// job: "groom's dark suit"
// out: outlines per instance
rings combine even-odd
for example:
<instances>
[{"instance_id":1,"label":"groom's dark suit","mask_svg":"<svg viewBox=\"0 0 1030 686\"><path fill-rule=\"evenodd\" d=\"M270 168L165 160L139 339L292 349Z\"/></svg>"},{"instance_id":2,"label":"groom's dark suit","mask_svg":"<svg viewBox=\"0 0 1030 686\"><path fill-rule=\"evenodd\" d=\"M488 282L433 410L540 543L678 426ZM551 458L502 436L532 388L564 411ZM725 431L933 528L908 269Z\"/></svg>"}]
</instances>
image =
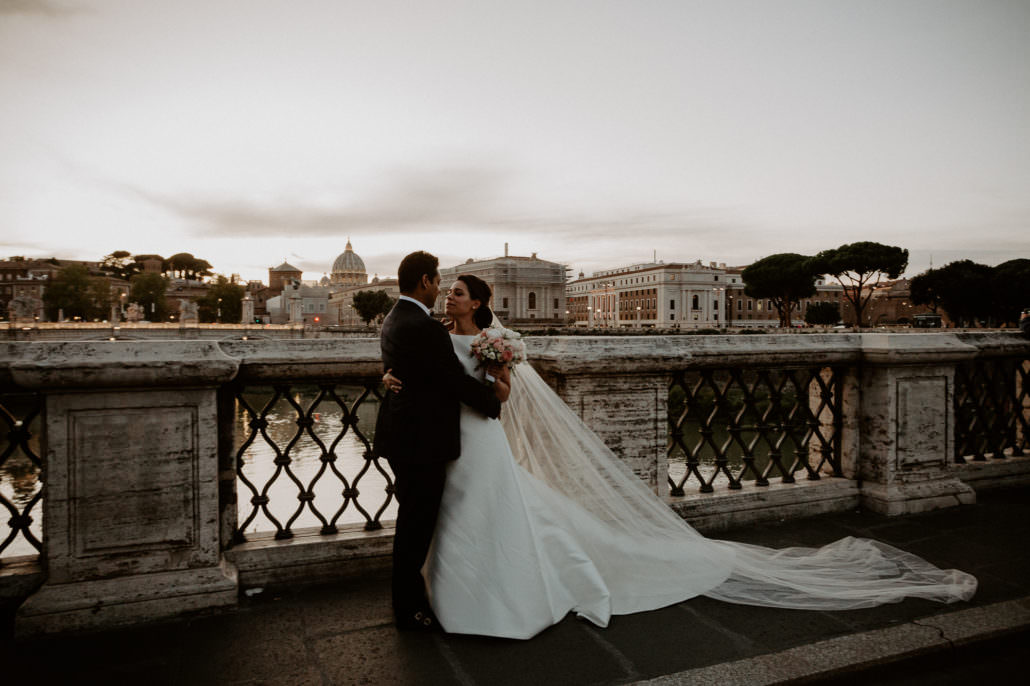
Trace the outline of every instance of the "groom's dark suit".
<instances>
[{"instance_id":1,"label":"groom's dark suit","mask_svg":"<svg viewBox=\"0 0 1030 686\"><path fill-rule=\"evenodd\" d=\"M444 326L412 302L399 300L384 321L381 333L381 349L384 366L404 384L400 393L387 393L378 413L373 450L376 455L387 458L395 477L395 487L399 505L394 543L393 602L398 621L405 624L416 612L428 610L424 581L421 572L432 540L444 485L446 462L460 457L460 403L464 403L490 417L499 417L500 404L492 390L467 374L454 352L450 337Z\"/></svg>"}]
</instances>

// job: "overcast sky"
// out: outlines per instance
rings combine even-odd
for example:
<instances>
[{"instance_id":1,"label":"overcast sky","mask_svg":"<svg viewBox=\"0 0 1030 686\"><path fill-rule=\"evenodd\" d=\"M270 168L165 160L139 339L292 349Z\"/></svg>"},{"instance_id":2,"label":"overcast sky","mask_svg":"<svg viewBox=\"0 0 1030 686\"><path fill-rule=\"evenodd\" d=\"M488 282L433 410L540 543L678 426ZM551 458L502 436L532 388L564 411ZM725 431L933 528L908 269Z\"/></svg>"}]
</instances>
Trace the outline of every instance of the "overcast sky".
<instances>
[{"instance_id":1,"label":"overcast sky","mask_svg":"<svg viewBox=\"0 0 1030 686\"><path fill-rule=\"evenodd\" d=\"M113 0L0 0L0 254L96 259L117 249L167 255L185 251L209 260L218 272L267 279L267 268L288 259L313 279L328 271L349 237L371 274L393 275L401 255L418 248L435 252L445 267L472 258L531 253L587 272L657 259L743 264L776 252L812 253L848 242L874 240L910 249L910 275L964 256L992 265L1030 252L1030 0L669 0L579 1Z\"/></svg>"}]
</instances>

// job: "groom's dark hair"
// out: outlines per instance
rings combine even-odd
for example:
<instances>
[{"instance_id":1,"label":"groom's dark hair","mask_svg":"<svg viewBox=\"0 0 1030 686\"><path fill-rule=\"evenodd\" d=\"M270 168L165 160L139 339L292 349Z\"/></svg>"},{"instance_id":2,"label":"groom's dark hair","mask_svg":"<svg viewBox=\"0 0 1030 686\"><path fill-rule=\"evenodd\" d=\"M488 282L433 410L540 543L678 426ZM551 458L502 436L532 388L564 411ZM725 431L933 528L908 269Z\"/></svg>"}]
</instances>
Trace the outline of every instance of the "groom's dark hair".
<instances>
[{"instance_id":1,"label":"groom's dark hair","mask_svg":"<svg viewBox=\"0 0 1030 686\"><path fill-rule=\"evenodd\" d=\"M432 280L438 273L438 267L439 261L437 257L424 251L416 251L404 257L398 269L398 286L401 293L406 294L414 292L418 286L423 275L427 275Z\"/></svg>"}]
</instances>

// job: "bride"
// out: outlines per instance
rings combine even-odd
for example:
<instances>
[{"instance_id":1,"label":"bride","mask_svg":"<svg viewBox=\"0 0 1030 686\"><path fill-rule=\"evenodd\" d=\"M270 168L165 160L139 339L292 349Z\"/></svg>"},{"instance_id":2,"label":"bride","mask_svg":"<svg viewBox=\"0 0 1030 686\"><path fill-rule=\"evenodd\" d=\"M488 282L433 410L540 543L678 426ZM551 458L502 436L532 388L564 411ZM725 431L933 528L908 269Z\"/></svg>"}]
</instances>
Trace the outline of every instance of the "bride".
<instances>
[{"instance_id":1,"label":"bride","mask_svg":"<svg viewBox=\"0 0 1030 686\"><path fill-rule=\"evenodd\" d=\"M509 395L500 420L490 419L462 405L460 424L462 457L450 463L432 547L424 569L432 608L446 632L526 639L561 620L571 611L603 628L612 616L656 609L701 595L729 602L783 608L834 610L861 608L916 597L948 602L970 599L978 586L975 577L957 570L941 570L918 557L877 541L848 537L821 548L776 549L704 538L654 495L554 393L527 363L509 375L505 368L480 368L469 347L482 329L498 325L489 310L490 288L473 275L459 275L446 296L446 313L453 322L452 344L468 373L483 379L488 371ZM403 380L386 373L384 382L390 390L398 391Z\"/></svg>"}]
</instances>

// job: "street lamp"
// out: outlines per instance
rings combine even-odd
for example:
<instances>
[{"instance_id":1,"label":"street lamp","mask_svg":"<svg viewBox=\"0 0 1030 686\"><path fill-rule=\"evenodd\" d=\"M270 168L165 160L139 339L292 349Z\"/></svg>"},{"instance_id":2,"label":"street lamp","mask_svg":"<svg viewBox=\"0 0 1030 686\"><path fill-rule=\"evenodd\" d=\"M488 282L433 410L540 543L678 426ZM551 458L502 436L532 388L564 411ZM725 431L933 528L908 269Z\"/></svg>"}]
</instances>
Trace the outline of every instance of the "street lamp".
<instances>
[{"instance_id":1,"label":"street lamp","mask_svg":"<svg viewBox=\"0 0 1030 686\"><path fill-rule=\"evenodd\" d=\"M217 309L217 320L220 324L221 320L221 314L220 305L222 301L222 298L218 298L217 301L218 304Z\"/></svg>"},{"instance_id":2,"label":"street lamp","mask_svg":"<svg viewBox=\"0 0 1030 686\"><path fill-rule=\"evenodd\" d=\"M637 318L637 329L641 328L641 324L640 320L641 314L641 306L637 306L636 308Z\"/></svg>"}]
</instances>

